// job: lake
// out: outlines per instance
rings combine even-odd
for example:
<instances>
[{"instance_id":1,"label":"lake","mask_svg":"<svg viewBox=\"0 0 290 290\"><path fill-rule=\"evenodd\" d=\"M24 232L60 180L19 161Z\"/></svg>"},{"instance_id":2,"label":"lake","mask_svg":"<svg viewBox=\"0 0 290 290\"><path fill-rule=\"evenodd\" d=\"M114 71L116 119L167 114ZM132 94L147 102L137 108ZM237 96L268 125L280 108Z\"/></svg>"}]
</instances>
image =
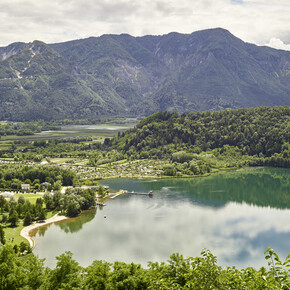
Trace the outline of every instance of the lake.
<instances>
[{"instance_id":1,"label":"lake","mask_svg":"<svg viewBox=\"0 0 290 290\"><path fill-rule=\"evenodd\" d=\"M46 266L54 267L56 262L55 257L67 251L74 252L74 257L83 267L91 264L93 260L119 261L140 263L145 267L148 261L166 261L172 252L179 252L186 256L198 256L203 248L209 249L213 254L217 256L219 265L236 266L240 268L251 266L258 268L267 265L264 259L264 252L270 245L283 260L290 252L290 169L254 168L219 174L204 178L178 179L117 179L102 181L102 184L107 185L116 190L123 189L144 193L153 190L154 194L152 198L146 195L123 195L107 201L105 207L88 212L77 218L44 227L36 231L35 236L36 246L33 252L41 258L46 258Z\"/></svg>"}]
</instances>

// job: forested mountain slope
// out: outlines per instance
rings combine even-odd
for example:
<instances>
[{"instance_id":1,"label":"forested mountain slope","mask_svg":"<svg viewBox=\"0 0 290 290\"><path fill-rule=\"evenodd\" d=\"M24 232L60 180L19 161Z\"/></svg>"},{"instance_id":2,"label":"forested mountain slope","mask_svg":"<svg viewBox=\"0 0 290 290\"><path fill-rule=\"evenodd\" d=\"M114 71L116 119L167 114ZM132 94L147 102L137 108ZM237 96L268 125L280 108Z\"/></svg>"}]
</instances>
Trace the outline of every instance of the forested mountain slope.
<instances>
[{"instance_id":1,"label":"forested mountain slope","mask_svg":"<svg viewBox=\"0 0 290 290\"><path fill-rule=\"evenodd\" d=\"M95 116L101 113L108 114L118 109L118 104L114 103L114 109L110 111L110 105L104 102L103 97L110 93L102 91L103 99L99 95L97 89L94 91L87 86L87 82L82 79L83 71L57 53L54 49L43 43L35 40L33 43L25 44L12 44L6 50L2 50L2 60L0 63L0 115L2 119L21 121L44 119L46 120L70 118L83 118L89 116Z\"/></svg>"},{"instance_id":2,"label":"forested mountain slope","mask_svg":"<svg viewBox=\"0 0 290 290\"><path fill-rule=\"evenodd\" d=\"M213 150L217 154L223 153L232 148L230 153L239 156L246 155L266 158L270 157L281 158L281 164L272 164L285 167L290 166L290 106L282 107L264 107L232 110L209 112L211 111L177 115L177 113L164 112L156 113L140 121L135 128L121 134L110 142L113 147L124 153L131 155L138 154L142 157L146 151L146 157L150 156L154 158L171 157L173 161L183 162L192 160L194 153Z\"/></svg>"},{"instance_id":3,"label":"forested mountain slope","mask_svg":"<svg viewBox=\"0 0 290 290\"><path fill-rule=\"evenodd\" d=\"M16 43L0 48L0 119L16 120L20 121L24 120L78 118L93 118L113 114L127 116L148 115L158 111L168 111L187 112L211 110L231 109L245 107L290 105L290 52L245 43L226 30L218 28L200 31L189 34L172 33L160 36L133 37L127 34L115 35L107 35L49 45L39 41L27 44Z\"/></svg>"}]
</instances>

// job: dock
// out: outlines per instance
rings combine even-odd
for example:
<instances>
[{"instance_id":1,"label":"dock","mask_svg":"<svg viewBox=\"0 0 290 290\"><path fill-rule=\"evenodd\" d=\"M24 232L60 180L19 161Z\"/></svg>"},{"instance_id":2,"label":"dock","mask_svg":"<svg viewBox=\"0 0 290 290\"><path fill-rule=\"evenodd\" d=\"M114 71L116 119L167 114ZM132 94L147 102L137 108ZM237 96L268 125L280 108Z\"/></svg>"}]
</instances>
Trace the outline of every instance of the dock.
<instances>
[{"instance_id":1,"label":"dock","mask_svg":"<svg viewBox=\"0 0 290 290\"><path fill-rule=\"evenodd\" d=\"M127 194L142 195L146 195L152 197L153 195L153 191L149 191L148 193L141 192L129 191L124 192Z\"/></svg>"}]
</instances>

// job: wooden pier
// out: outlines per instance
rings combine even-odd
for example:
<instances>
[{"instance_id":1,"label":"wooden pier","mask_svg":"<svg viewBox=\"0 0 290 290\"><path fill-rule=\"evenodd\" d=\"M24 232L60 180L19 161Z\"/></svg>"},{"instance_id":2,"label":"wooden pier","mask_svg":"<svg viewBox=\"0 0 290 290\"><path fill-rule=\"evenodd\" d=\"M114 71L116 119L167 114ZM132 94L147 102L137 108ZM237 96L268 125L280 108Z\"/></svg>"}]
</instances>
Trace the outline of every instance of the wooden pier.
<instances>
[{"instance_id":1,"label":"wooden pier","mask_svg":"<svg viewBox=\"0 0 290 290\"><path fill-rule=\"evenodd\" d=\"M146 195L152 197L153 195L153 191L149 191L148 193L141 192L129 191L124 192L127 194L142 195Z\"/></svg>"}]
</instances>

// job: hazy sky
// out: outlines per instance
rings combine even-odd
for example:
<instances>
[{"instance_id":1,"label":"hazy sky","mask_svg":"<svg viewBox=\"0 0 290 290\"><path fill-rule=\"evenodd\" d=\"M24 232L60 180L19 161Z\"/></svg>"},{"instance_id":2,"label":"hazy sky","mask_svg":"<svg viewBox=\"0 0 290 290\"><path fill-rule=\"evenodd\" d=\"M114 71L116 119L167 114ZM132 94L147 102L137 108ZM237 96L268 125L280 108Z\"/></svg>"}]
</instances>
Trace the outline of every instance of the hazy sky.
<instances>
[{"instance_id":1,"label":"hazy sky","mask_svg":"<svg viewBox=\"0 0 290 290\"><path fill-rule=\"evenodd\" d=\"M0 0L0 46L4 46L17 41L30 42L36 39L48 43L59 42L93 36L99 36L103 34L113 34L128 33L134 36L152 34L156 35L165 34L173 31L183 33L191 33L197 30L219 27L227 29L242 40L258 44L268 44L277 48L290 50L290 0L102 0Z\"/></svg>"}]
</instances>

